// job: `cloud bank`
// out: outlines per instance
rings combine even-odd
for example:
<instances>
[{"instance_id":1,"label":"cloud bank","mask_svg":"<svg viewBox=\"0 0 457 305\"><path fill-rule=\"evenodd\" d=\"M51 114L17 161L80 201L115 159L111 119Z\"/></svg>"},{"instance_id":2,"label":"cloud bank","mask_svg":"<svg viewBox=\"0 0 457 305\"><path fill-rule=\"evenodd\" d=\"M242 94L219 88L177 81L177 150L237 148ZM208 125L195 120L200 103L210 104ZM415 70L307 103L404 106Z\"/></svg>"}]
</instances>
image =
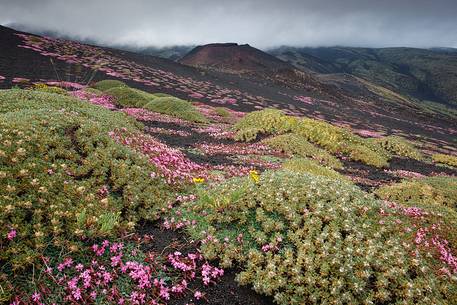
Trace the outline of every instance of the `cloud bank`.
<instances>
[{"instance_id":1,"label":"cloud bank","mask_svg":"<svg viewBox=\"0 0 457 305\"><path fill-rule=\"evenodd\" d=\"M400 46L427 47L439 46L448 47L457 47L457 1L453 0L376 0L285 0L281 1L265 0L234 0L228 1L206 0L173 0L169 1L147 0L77 0L0 0L0 25L16 24L38 32L51 31L79 39L89 39L105 45L131 45L140 47L151 46L191 45L218 42L230 42L247 43L260 48L266 48L283 45L300 46L355 46L378 47Z\"/></svg>"}]
</instances>

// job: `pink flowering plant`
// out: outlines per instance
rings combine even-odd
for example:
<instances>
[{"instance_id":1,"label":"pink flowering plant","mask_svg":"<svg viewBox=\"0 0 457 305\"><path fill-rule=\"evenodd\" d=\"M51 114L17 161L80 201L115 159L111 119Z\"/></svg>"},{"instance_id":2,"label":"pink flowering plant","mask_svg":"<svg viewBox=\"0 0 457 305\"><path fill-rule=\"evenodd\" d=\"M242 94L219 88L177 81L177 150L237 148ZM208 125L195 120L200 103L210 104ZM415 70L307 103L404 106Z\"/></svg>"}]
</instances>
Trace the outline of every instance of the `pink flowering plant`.
<instances>
[{"instance_id":1,"label":"pink flowering plant","mask_svg":"<svg viewBox=\"0 0 457 305\"><path fill-rule=\"evenodd\" d=\"M36 287L28 292L17 293L13 301L17 304L35 304L39 302L46 304L72 304L76 303L91 304L164 304L173 298L180 298L187 294L193 294L197 300L205 296L193 287L214 285L224 274L224 270L213 266L206 262L199 252L182 253L178 251L172 251L167 254L161 254L149 251L143 251L141 245L155 242L148 235L126 242L113 242L106 240L89 246L85 246L84 255L73 255L58 259L42 256L42 269L39 273Z\"/></svg>"}]
</instances>

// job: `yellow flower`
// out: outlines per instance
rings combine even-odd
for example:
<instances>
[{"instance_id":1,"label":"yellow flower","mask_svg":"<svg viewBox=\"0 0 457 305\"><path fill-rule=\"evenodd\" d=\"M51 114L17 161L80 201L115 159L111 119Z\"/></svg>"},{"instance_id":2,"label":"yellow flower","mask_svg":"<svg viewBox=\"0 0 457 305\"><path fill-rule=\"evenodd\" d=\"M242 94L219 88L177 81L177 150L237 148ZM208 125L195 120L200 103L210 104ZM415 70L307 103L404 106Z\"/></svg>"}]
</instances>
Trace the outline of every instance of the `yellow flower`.
<instances>
[{"instance_id":1,"label":"yellow flower","mask_svg":"<svg viewBox=\"0 0 457 305\"><path fill-rule=\"evenodd\" d=\"M200 177L194 177L193 180L194 183L199 184L204 183L205 181L205 179Z\"/></svg>"},{"instance_id":2,"label":"yellow flower","mask_svg":"<svg viewBox=\"0 0 457 305\"><path fill-rule=\"evenodd\" d=\"M256 170L251 170L249 173L252 180L256 183L258 183L260 179L260 176Z\"/></svg>"}]
</instances>

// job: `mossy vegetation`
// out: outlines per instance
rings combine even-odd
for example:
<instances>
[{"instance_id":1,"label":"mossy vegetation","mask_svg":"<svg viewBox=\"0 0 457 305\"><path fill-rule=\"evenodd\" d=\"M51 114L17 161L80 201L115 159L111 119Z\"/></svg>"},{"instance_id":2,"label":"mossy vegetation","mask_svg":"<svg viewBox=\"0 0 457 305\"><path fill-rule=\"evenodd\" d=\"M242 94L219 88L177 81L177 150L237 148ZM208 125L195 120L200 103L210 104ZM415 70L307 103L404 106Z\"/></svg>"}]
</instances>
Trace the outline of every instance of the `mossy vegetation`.
<instances>
[{"instance_id":1,"label":"mossy vegetation","mask_svg":"<svg viewBox=\"0 0 457 305\"><path fill-rule=\"evenodd\" d=\"M275 135L284 134L290 132L325 149L328 153L346 155L353 160L377 167L387 167L390 155L382 146L362 138L352 133L348 129L335 126L323 121L308 118L298 119L300 118L285 115L281 111L273 109L267 109L249 113L235 124L234 128L236 132L235 139L242 141L251 141L257 138L258 134L270 134Z\"/></svg>"},{"instance_id":2,"label":"mossy vegetation","mask_svg":"<svg viewBox=\"0 0 457 305\"><path fill-rule=\"evenodd\" d=\"M102 80L92 85L91 87L95 89L99 90L103 92L113 88L120 87L126 87L126 85L124 82L117 80Z\"/></svg>"},{"instance_id":3,"label":"mossy vegetation","mask_svg":"<svg viewBox=\"0 0 457 305\"><path fill-rule=\"evenodd\" d=\"M374 143L378 144L393 155L409 158L417 160L422 160L425 158L422 154L418 149L414 147L414 145L405 139L399 136L386 136L388 137L383 137L373 140Z\"/></svg>"},{"instance_id":4,"label":"mossy vegetation","mask_svg":"<svg viewBox=\"0 0 457 305\"><path fill-rule=\"evenodd\" d=\"M200 113L190 102L182 100L178 98L174 97L158 97L149 102L142 107L145 109L173 116L189 121L201 123L205 123L209 122L207 118Z\"/></svg>"},{"instance_id":5,"label":"mossy vegetation","mask_svg":"<svg viewBox=\"0 0 457 305\"><path fill-rule=\"evenodd\" d=\"M296 134L290 133L279 135L264 140L263 142L272 148L293 156L308 157L313 159L326 166L333 168L339 169L343 168L343 163L335 157L323 149L320 148L311 143L304 138Z\"/></svg>"},{"instance_id":6,"label":"mossy vegetation","mask_svg":"<svg viewBox=\"0 0 457 305\"><path fill-rule=\"evenodd\" d=\"M304 158L293 158L288 160L283 163L283 168L292 171L300 173L307 173L312 174L317 176L321 176L334 179L337 179L349 182L350 180L344 176L332 169L327 167L325 167L316 162L316 161Z\"/></svg>"},{"instance_id":7,"label":"mossy vegetation","mask_svg":"<svg viewBox=\"0 0 457 305\"><path fill-rule=\"evenodd\" d=\"M417 179L411 179L390 185L384 186L378 189L376 193L380 198L409 206L413 206L418 204L435 205L441 205L456 209L457 210L457 177L441 176Z\"/></svg>"},{"instance_id":8,"label":"mossy vegetation","mask_svg":"<svg viewBox=\"0 0 457 305\"><path fill-rule=\"evenodd\" d=\"M450 166L455 167L457 168L457 156L448 155L444 154L433 154L432 157L433 162L435 163L442 164Z\"/></svg>"},{"instance_id":9,"label":"mossy vegetation","mask_svg":"<svg viewBox=\"0 0 457 305\"><path fill-rule=\"evenodd\" d=\"M134 89L125 86L123 87L116 87L106 90L105 93L115 98L115 102L118 106L126 108L140 108L146 105L149 101L144 95L138 92L138 90Z\"/></svg>"},{"instance_id":10,"label":"mossy vegetation","mask_svg":"<svg viewBox=\"0 0 457 305\"><path fill-rule=\"evenodd\" d=\"M282 111L274 109L264 109L266 110L250 112L234 125L234 129L236 132L235 139L242 141L251 141L256 139L259 134L279 134L291 131L294 126L298 122L298 118L286 116Z\"/></svg>"}]
</instances>

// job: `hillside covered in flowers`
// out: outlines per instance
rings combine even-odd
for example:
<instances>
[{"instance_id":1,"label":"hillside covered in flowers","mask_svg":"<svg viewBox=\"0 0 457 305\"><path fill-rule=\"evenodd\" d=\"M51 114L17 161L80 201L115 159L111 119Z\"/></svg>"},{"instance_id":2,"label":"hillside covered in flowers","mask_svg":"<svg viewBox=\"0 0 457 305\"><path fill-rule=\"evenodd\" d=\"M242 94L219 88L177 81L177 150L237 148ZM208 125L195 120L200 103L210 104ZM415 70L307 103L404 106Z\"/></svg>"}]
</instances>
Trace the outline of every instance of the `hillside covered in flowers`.
<instances>
[{"instance_id":1,"label":"hillside covered in flowers","mask_svg":"<svg viewBox=\"0 0 457 305\"><path fill-rule=\"evenodd\" d=\"M225 87L205 74L193 78L194 69L179 67L176 63L141 63L134 56L76 43L21 33L9 34L9 39L29 56L40 59L44 69L3 72L7 62L0 59L0 130L0 304L421 304L457 304L457 160L452 117L433 112L428 121L420 120L422 114L395 116L376 99L362 102L366 107L351 111L351 107L362 101L334 92L309 94L282 88L283 100L276 102L268 90L254 95L260 87L251 80L240 81L240 89ZM361 113L377 117L379 121L369 126ZM56 71L45 70L49 61ZM61 69L70 69L65 80ZM219 76L226 82L233 76Z\"/></svg>"}]
</instances>

